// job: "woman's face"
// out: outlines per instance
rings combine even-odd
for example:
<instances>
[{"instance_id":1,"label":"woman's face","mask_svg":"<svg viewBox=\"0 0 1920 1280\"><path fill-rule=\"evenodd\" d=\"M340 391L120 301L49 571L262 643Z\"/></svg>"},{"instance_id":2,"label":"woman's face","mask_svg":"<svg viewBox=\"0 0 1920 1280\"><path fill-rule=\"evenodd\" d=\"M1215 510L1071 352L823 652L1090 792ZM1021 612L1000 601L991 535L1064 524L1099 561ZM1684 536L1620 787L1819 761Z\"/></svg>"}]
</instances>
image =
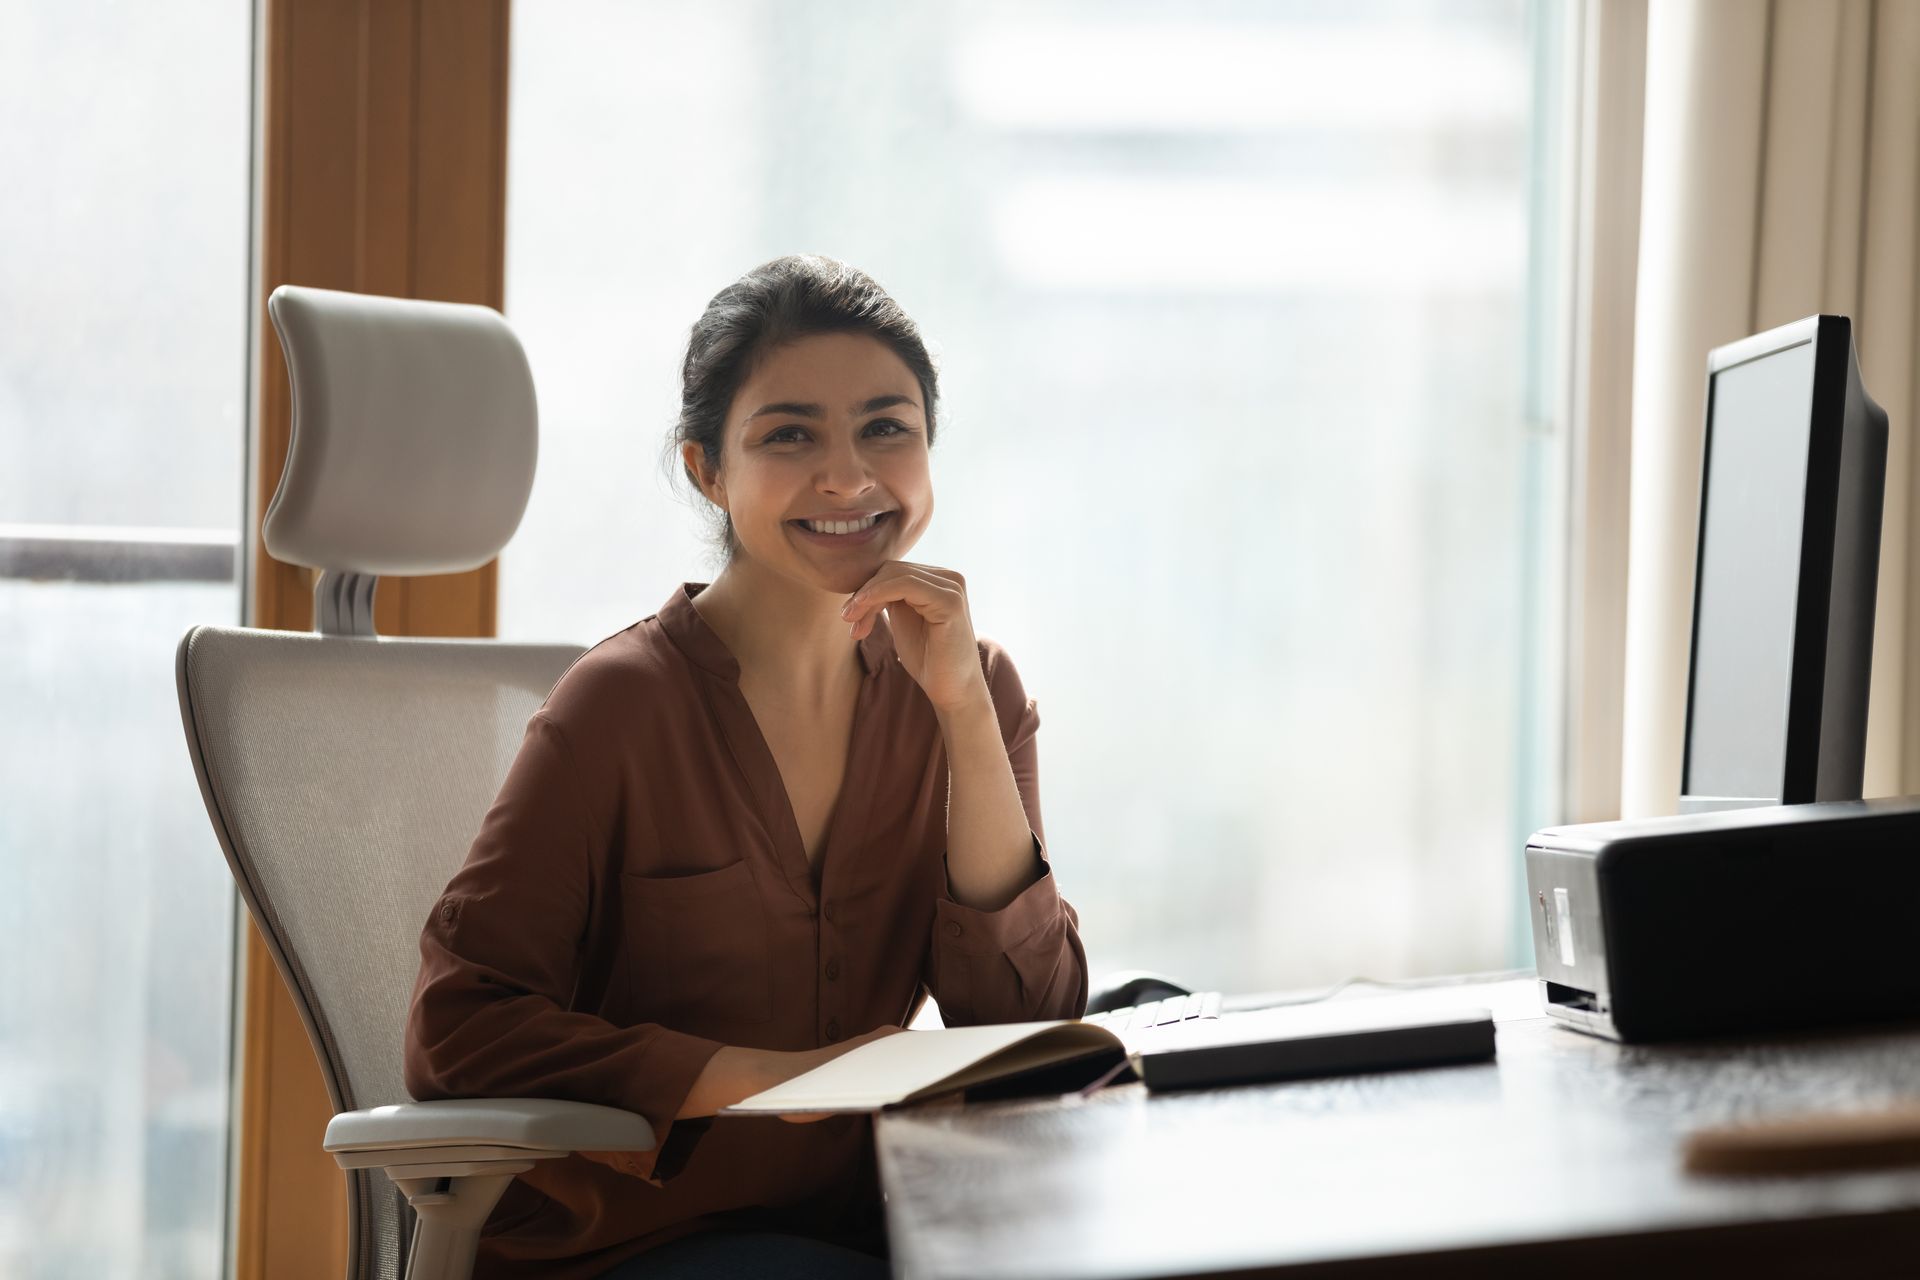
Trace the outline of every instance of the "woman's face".
<instances>
[{"instance_id":1,"label":"woman's face","mask_svg":"<svg viewBox=\"0 0 1920 1280\"><path fill-rule=\"evenodd\" d=\"M920 385L910 369L887 345L866 333L811 334L768 352L735 395L728 414L719 476L707 494L730 513L743 553L759 565L839 596L864 586L882 562L903 558L929 525L933 509L926 421ZM849 538L809 533L797 524L803 518L841 514L842 520L872 512L886 512L871 536ZM685 447L701 475L697 445Z\"/></svg>"}]
</instances>

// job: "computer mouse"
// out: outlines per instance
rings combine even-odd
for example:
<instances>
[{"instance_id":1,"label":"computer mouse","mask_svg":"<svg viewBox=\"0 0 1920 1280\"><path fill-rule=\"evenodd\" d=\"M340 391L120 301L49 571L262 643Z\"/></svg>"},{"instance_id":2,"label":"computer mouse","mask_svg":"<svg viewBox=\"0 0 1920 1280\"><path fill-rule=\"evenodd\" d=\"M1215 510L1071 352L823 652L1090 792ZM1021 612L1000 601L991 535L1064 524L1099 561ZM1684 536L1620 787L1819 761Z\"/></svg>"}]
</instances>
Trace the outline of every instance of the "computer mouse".
<instances>
[{"instance_id":1,"label":"computer mouse","mask_svg":"<svg viewBox=\"0 0 1920 1280\"><path fill-rule=\"evenodd\" d=\"M1191 994L1191 989L1164 975L1144 970L1124 970L1107 974L1090 986L1086 1010L1088 1014L1108 1012L1158 1001L1171 996Z\"/></svg>"}]
</instances>

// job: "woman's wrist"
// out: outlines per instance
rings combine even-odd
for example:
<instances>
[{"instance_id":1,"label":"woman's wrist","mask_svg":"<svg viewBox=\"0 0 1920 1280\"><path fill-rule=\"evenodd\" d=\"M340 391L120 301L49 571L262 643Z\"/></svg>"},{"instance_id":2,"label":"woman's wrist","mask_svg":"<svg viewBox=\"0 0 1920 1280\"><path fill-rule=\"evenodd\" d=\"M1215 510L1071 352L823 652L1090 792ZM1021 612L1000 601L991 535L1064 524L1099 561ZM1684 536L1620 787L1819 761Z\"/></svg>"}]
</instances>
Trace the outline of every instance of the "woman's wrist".
<instances>
[{"instance_id":1,"label":"woman's wrist","mask_svg":"<svg viewBox=\"0 0 1920 1280\"><path fill-rule=\"evenodd\" d=\"M790 1077L792 1072L783 1075L781 1059L794 1058L795 1054L738 1046L722 1046L707 1062L688 1093L675 1118L680 1119L715 1115L721 1108L743 1100Z\"/></svg>"},{"instance_id":2,"label":"woman's wrist","mask_svg":"<svg viewBox=\"0 0 1920 1280\"><path fill-rule=\"evenodd\" d=\"M886 1026L837 1044L799 1051L766 1050L740 1046L723 1046L708 1060L676 1115L676 1119L715 1115L720 1108L737 1103L816 1068L871 1039L904 1030L896 1026Z\"/></svg>"}]
</instances>

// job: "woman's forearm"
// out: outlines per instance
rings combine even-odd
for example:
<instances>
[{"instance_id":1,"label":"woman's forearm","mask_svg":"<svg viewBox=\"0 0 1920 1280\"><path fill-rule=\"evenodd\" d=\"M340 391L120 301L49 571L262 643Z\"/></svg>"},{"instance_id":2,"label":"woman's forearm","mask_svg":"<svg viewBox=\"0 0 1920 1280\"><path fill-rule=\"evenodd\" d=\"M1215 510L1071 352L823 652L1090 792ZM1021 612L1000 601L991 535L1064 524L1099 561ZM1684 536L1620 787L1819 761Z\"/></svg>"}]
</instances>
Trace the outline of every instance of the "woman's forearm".
<instances>
[{"instance_id":1,"label":"woman's forearm","mask_svg":"<svg viewBox=\"0 0 1920 1280\"><path fill-rule=\"evenodd\" d=\"M993 705L983 684L979 698L962 708L938 713L949 762L950 788L947 822L948 845L946 861L950 897L962 905L989 912L1000 910L1038 878L1042 870Z\"/></svg>"},{"instance_id":2,"label":"woman's forearm","mask_svg":"<svg viewBox=\"0 0 1920 1280\"><path fill-rule=\"evenodd\" d=\"M906 1030L899 1025L885 1024L835 1044L804 1051L763 1050L737 1046L724 1046L709 1059L676 1115L676 1119L715 1115L718 1110L812 1070L841 1055L870 1042ZM826 1113L783 1114L788 1121L824 1117Z\"/></svg>"}]
</instances>

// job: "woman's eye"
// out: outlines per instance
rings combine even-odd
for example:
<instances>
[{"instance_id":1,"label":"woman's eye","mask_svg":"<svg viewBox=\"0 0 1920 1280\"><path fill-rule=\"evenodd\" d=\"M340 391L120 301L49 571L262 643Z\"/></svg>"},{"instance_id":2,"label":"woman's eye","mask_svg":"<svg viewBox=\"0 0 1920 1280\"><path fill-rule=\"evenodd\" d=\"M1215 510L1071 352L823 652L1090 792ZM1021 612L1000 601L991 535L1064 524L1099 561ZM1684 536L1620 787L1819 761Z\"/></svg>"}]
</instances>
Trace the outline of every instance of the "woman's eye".
<instances>
[{"instance_id":1,"label":"woman's eye","mask_svg":"<svg viewBox=\"0 0 1920 1280\"><path fill-rule=\"evenodd\" d=\"M805 429L797 426L790 426L777 430L766 438L766 443L776 443L797 442L786 433L803 431ZM903 425L893 420L879 420L869 426L878 427L885 426L893 428L892 431L877 433L886 436L906 434L907 430Z\"/></svg>"}]
</instances>

